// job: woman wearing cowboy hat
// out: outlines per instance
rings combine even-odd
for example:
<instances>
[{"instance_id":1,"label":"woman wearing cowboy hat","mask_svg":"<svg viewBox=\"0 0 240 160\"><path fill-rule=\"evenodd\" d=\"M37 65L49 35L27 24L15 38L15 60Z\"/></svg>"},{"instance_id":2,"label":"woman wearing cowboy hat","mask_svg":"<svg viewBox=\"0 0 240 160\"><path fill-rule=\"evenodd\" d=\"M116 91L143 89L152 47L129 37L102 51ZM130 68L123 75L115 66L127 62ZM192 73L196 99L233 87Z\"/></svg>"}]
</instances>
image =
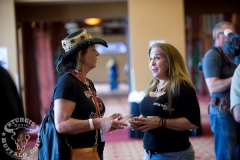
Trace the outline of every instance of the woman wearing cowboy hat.
<instances>
[{"instance_id":1,"label":"woman wearing cowboy hat","mask_svg":"<svg viewBox=\"0 0 240 160\"><path fill-rule=\"evenodd\" d=\"M94 38L84 29L80 29L80 30L67 36L62 42L61 53L57 67L57 71L59 71L59 66L62 66L64 73L58 80L55 86L53 98L54 105L55 121L56 130L62 134L66 134L69 143L73 150L79 150L77 149L92 147L93 145L97 145L97 149L100 159L103 159L104 141L103 131L112 131L118 129L122 129L127 125L126 123L114 120L118 117L123 115L116 113L107 118L103 118L105 111L105 107L100 98L96 95L96 91L93 82L86 77L88 72L96 67L97 58L99 54L95 48L95 44L100 44L108 48L107 43L103 40L98 38ZM73 159L79 159L77 153Z\"/></svg>"}]
</instances>

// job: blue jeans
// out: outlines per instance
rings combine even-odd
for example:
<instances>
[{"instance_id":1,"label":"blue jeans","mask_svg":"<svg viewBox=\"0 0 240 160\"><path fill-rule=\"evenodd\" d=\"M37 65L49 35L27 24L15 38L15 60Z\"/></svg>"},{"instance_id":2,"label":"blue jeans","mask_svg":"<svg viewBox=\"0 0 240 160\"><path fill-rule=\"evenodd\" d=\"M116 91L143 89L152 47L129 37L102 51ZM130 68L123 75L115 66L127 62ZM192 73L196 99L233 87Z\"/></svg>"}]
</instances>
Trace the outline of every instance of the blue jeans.
<instances>
[{"instance_id":1,"label":"blue jeans","mask_svg":"<svg viewBox=\"0 0 240 160\"><path fill-rule=\"evenodd\" d=\"M209 108L209 116L211 129L214 134L214 145L215 155L217 160L234 160L238 158L236 157L235 157L237 150L237 136L239 137L240 135L237 134L237 123L234 119L232 114L229 113L229 114L221 112L216 106L210 105Z\"/></svg>"},{"instance_id":2,"label":"blue jeans","mask_svg":"<svg viewBox=\"0 0 240 160\"><path fill-rule=\"evenodd\" d=\"M187 150L176 152L167 152L155 154L149 155L150 154L146 153L146 149L145 151L143 160L194 160L195 158L195 156L194 151L192 146L190 146Z\"/></svg>"}]
</instances>

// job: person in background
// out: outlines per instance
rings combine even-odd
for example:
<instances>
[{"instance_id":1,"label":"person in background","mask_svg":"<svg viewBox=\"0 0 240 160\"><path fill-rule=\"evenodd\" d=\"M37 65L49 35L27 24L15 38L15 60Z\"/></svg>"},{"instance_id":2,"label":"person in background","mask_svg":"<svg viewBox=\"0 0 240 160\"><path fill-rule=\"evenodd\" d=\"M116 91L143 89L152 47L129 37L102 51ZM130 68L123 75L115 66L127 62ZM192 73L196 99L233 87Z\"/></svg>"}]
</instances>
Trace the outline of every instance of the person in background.
<instances>
[{"instance_id":1,"label":"person in background","mask_svg":"<svg viewBox=\"0 0 240 160\"><path fill-rule=\"evenodd\" d=\"M234 73L234 74L231 85L230 96L230 100L231 100L230 102L231 106L230 110L234 117L237 122L240 123L240 66L239 64Z\"/></svg>"},{"instance_id":2,"label":"person in background","mask_svg":"<svg viewBox=\"0 0 240 160\"><path fill-rule=\"evenodd\" d=\"M195 88L191 80L184 61L180 53L173 45L166 43L154 43L149 50L149 67L153 77L148 86L145 96L140 103L140 111L141 115L139 117L135 117L130 120L130 125L133 130L140 130L144 132L143 142L145 151L144 160L148 160L152 159L157 160L164 160L169 158L174 159L185 159L194 160L195 158L194 148L189 140L189 129L198 129L200 125L200 109Z\"/></svg>"},{"instance_id":3,"label":"person in background","mask_svg":"<svg viewBox=\"0 0 240 160\"><path fill-rule=\"evenodd\" d=\"M97 140L98 148L98 153L101 160L103 159L103 152L105 143L104 136L104 131L112 131L118 129L123 129L127 124L123 122L117 121L115 119L122 116L121 113L114 113L112 116L104 118L105 108L104 104L101 99L97 95L93 82L87 78L87 74L96 67L97 59L99 55L95 47L95 44L99 44L107 47L107 43L103 40L99 38L94 38L88 33L86 29L81 29L69 35L61 41L62 43L61 52L56 70L59 71L60 64L62 66L64 73L58 80L55 86L54 92L53 94L55 123L56 129L60 134L65 134L71 147L76 151L79 149L93 146ZM75 159L78 159L78 151L73 155ZM95 140L96 129L98 132L98 139Z\"/></svg>"},{"instance_id":4,"label":"person in background","mask_svg":"<svg viewBox=\"0 0 240 160\"><path fill-rule=\"evenodd\" d=\"M229 29L235 32L234 27L230 22L223 21L216 24L213 29L212 34L214 42L214 46L209 49L205 54L202 61L202 69L207 87L209 92L210 97L209 106L209 116L211 129L214 134L214 145L215 155L217 160L233 160L237 159L239 160L236 156L237 136L239 138L240 134L237 135L236 128L237 130L237 124L232 114L230 114L230 86L232 81L232 77L236 67L231 56L223 52L224 48L224 43L229 41L230 37L224 35L224 30Z\"/></svg>"},{"instance_id":5,"label":"person in background","mask_svg":"<svg viewBox=\"0 0 240 160\"><path fill-rule=\"evenodd\" d=\"M116 61L114 57L110 57L106 65L108 77L108 79L110 86L111 90L117 90L118 88L118 66Z\"/></svg>"},{"instance_id":6,"label":"person in background","mask_svg":"<svg viewBox=\"0 0 240 160\"><path fill-rule=\"evenodd\" d=\"M0 65L0 98L1 106L2 112L1 110L2 115L0 119L0 126L1 134L6 133L4 129L4 126L12 120L16 118L25 118L24 113L22 101L15 84L7 70ZM1 159L8 160L15 160L15 158L7 154L6 146L5 146L1 143L0 151ZM8 137L7 142L8 147L13 150L16 148L15 140L14 142L11 138L12 137ZM17 134L21 133L23 131L21 130L16 130ZM3 138L0 139L2 139L1 141L3 142Z\"/></svg>"},{"instance_id":7,"label":"person in background","mask_svg":"<svg viewBox=\"0 0 240 160\"><path fill-rule=\"evenodd\" d=\"M233 77L231 85L230 94L230 102L231 106L230 111L233 115L234 118L238 124L237 125L237 135L240 135L240 66L239 64L235 71ZM238 136L237 139L237 145L236 158L240 159L240 136Z\"/></svg>"}]
</instances>

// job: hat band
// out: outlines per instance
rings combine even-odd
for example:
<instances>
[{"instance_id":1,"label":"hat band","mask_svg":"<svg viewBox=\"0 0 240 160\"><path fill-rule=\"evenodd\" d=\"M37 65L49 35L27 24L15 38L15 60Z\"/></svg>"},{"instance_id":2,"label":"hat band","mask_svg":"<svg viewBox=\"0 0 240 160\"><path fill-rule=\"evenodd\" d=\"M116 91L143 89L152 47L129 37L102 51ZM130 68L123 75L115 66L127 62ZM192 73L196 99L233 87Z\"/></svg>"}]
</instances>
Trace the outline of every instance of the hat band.
<instances>
[{"instance_id":1,"label":"hat band","mask_svg":"<svg viewBox=\"0 0 240 160\"><path fill-rule=\"evenodd\" d=\"M61 41L62 45L63 48L65 52L69 51L74 46L78 43L83 40L86 40L92 38L92 36L85 30L87 29L83 29L83 32L80 34L76 36L69 38L67 38Z\"/></svg>"}]
</instances>

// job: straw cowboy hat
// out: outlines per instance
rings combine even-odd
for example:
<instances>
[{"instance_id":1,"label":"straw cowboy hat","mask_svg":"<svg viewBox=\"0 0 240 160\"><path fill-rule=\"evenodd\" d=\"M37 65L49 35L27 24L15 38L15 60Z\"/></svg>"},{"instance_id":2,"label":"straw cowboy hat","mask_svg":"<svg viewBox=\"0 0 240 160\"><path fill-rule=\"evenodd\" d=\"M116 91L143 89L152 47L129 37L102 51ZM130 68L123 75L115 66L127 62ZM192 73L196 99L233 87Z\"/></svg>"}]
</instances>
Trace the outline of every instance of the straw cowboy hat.
<instances>
[{"instance_id":1,"label":"straw cowboy hat","mask_svg":"<svg viewBox=\"0 0 240 160\"><path fill-rule=\"evenodd\" d=\"M86 29L83 28L69 35L61 41L62 46L61 49L61 54L60 54L58 59L58 63L56 67L57 71L59 69L57 68L61 65L63 58L70 54L74 54L78 52L78 51L82 49L86 49L88 46L96 44L100 44L106 47L108 47L107 43L102 39L98 38L94 38L88 33Z\"/></svg>"},{"instance_id":2,"label":"straw cowboy hat","mask_svg":"<svg viewBox=\"0 0 240 160\"><path fill-rule=\"evenodd\" d=\"M106 47L108 47L107 43L102 39L98 38L94 38L88 33L86 29L83 28L69 35L64 39L61 41L62 47L64 50L65 54L68 54L75 53L81 49L86 48L91 45L96 44L100 44Z\"/></svg>"}]
</instances>

